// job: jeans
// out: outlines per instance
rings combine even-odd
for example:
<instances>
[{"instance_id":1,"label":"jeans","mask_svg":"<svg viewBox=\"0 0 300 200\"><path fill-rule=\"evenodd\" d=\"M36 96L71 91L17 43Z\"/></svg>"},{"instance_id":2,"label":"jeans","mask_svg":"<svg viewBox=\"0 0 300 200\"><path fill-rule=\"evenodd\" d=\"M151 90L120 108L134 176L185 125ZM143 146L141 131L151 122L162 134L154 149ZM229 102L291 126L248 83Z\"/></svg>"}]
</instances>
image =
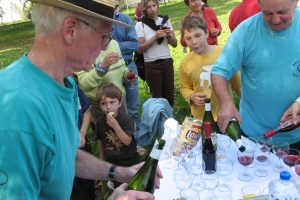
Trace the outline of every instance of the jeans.
<instances>
[{"instance_id":1,"label":"jeans","mask_svg":"<svg viewBox=\"0 0 300 200\"><path fill-rule=\"evenodd\" d=\"M135 128L134 132L137 133L140 128L140 122L138 114L139 98L138 79L137 79L133 82L131 82L123 81L123 86L125 87L126 93L126 101L128 113L132 118L134 122ZM127 67L129 68L127 69L131 69L136 73L134 74L138 74L137 68L133 60ZM134 84L134 88L133 86Z\"/></svg>"}]
</instances>

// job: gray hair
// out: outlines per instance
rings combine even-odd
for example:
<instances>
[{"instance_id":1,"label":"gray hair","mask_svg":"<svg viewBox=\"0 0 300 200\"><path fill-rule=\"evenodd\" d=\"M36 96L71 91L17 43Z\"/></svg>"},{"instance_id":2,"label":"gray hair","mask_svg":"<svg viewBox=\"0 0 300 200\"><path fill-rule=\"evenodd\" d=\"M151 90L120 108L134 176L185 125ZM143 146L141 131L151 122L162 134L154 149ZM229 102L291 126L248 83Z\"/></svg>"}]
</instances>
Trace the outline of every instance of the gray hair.
<instances>
[{"instance_id":1,"label":"gray hair","mask_svg":"<svg viewBox=\"0 0 300 200\"><path fill-rule=\"evenodd\" d=\"M37 3L33 8L31 17L34 24L36 33L43 33L48 36L59 26L62 24L65 19L69 17L73 17L78 18L86 22L90 25L94 27L98 27L100 23L101 20L82 14L65 9L60 8L43 4ZM88 26L87 26L82 30L90 31L93 29ZM82 23L79 24L83 25Z\"/></svg>"}]
</instances>

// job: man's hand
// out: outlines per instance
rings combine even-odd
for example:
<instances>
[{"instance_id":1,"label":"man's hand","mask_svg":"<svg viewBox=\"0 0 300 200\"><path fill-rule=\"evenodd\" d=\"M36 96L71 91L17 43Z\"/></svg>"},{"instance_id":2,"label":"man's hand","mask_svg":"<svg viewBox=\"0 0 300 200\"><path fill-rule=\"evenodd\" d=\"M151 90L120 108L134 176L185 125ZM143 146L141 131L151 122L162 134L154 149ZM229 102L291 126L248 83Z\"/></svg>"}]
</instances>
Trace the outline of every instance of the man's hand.
<instances>
[{"instance_id":1,"label":"man's hand","mask_svg":"<svg viewBox=\"0 0 300 200\"><path fill-rule=\"evenodd\" d=\"M296 101L284 112L284 113L280 120L281 122L291 117L292 117L293 124L297 124L297 115L300 114L300 103Z\"/></svg>"},{"instance_id":2,"label":"man's hand","mask_svg":"<svg viewBox=\"0 0 300 200\"><path fill-rule=\"evenodd\" d=\"M235 117L240 124L241 124L241 118L239 114L237 109L232 101L231 102L225 103L220 104L220 106L218 114L217 121L219 127L223 134L224 132L225 134L226 129L231 118Z\"/></svg>"},{"instance_id":3,"label":"man's hand","mask_svg":"<svg viewBox=\"0 0 300 200\"><path fill-rule=\"evenodd\" d=\"M131 190L126 191L128 184L125 183L116 188L112 194L108 199L109 200L155 200L154 195L150 194L151 193L137 191Z\"/></svg>"}]
</instances>

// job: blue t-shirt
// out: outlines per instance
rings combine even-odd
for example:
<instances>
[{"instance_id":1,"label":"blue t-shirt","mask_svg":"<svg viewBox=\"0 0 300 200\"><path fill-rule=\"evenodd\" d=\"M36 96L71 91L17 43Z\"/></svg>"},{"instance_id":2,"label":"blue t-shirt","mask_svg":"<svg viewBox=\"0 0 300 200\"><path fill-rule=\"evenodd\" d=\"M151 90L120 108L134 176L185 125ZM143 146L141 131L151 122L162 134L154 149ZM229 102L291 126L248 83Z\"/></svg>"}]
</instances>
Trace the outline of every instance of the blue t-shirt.
<instances>
[{"instance_id":1,"label":"blue t-shirt","mask_svg":"<svg viewBox=\"0 0 300 200\"><path fill-rule=\"evenodd\" d=\"M0 119L0 169L7 173L8 177L8 182L0 187L0 199L69 199L75 174L75 162L76 152L79 145L79 133L77 125L78 111L78 104L77 87L73 78L69 77L65 79L65 86L61 85L37 67L25 55L0 72L0 108L1 112Z\"/></svg>"},{"instance_id":2,"label":"blue t-shirt","mask_svg":"<svg viewBox=\"0 0 300 200\"><path fill-rule=\"evenodd\" d=\"M234 30L224 48L223 52L213 66L211 73L223 76L228 80L239 70L241 65L242 95L240 105L240 113L242 120L241 129L249 136L256 137L260 136L267 131L277 126L284 111L293 103L296 98L300 96L300 10L295 8L295 16L294 21L288 29L281 31L275 31L268 28L263 19L262 13L257 14L243 22ZM300 140L300 128L293 131L278 134L272 138L275 140L283 140L292 144Z\"/></svg>"}]
</instances>

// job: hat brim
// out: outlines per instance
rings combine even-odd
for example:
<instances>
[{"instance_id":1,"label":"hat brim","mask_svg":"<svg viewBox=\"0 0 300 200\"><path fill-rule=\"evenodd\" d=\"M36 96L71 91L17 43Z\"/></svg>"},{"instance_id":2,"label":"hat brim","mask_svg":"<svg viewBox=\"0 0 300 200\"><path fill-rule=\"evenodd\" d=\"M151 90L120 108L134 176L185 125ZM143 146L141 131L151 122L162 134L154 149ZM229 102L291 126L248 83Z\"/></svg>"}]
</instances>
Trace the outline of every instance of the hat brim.
<instances>
[{"instance_id":1,"label":"hat brim","mask_svg":"<svg viewBox=\"0 0 300 200\"><path fill-rule=\"evenodd\" d=\"M32 2L36 3L40 3L48 5L65 9L69 10L83 14L93 17L98 18L103 20L108 21L114 24L122 26L128 28L132 28L132 26L128 24L118 21L113 19L96 13L88 10L84 8L78 6L64 1L58 0L29 0Z\"/></svg>"}]
</instances>

